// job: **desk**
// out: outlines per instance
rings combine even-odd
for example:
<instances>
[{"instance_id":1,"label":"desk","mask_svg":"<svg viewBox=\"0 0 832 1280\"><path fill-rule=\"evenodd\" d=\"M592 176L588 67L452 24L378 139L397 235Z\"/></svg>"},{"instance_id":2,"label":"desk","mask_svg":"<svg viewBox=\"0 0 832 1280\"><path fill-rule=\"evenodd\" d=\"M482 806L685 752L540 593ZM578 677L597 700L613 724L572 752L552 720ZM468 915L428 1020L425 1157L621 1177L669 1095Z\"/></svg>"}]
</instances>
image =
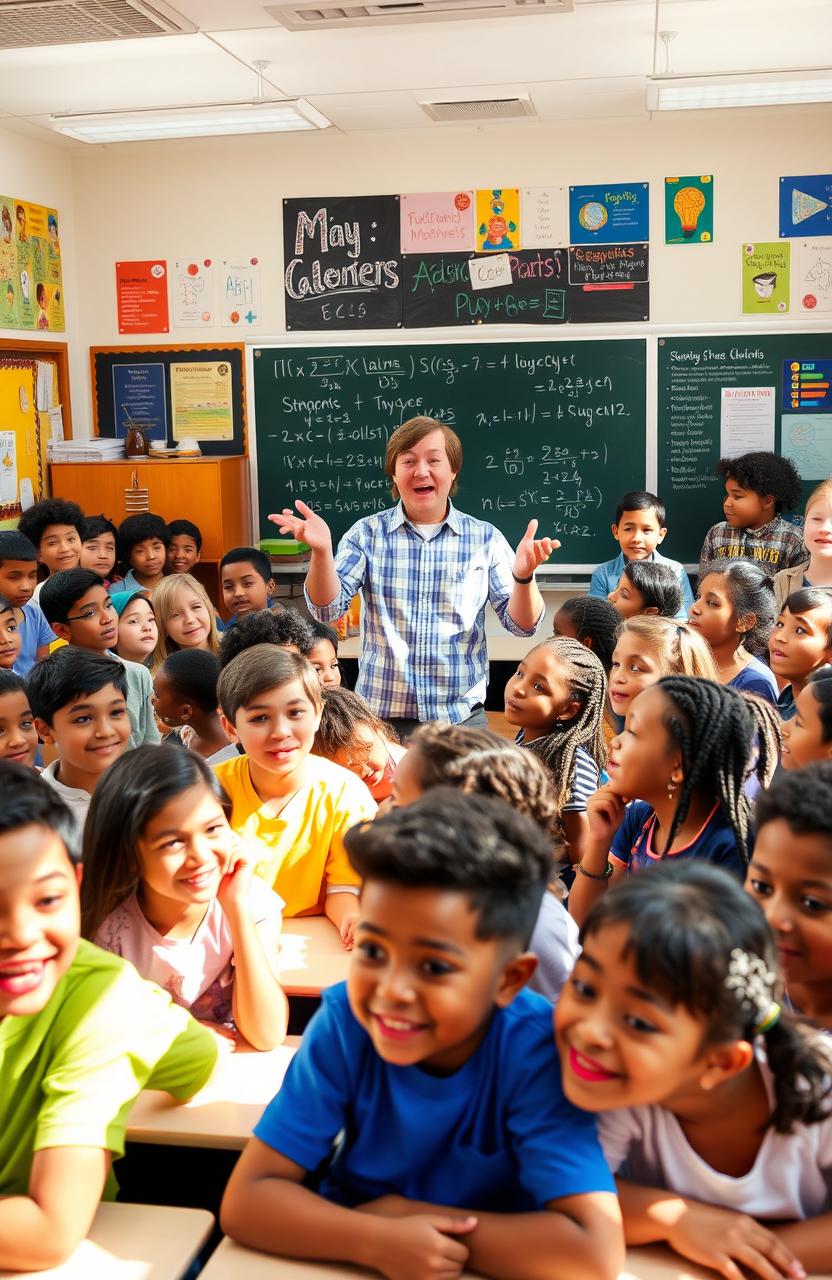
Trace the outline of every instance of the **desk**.
<instances>
[{"instance_id":1,"label":"desk","mask_svg":"<svg viewBox=\"0 0 832 1280\"><path fill-rule=\"evenodd\" d=\"M283 920L280 948L279 976L287 995L318 996L324 988L347 979L351 953L345 950L335 927L326 916L311 916Z\"/></svg>"},{"instance_id":2,"label":"desk","mask_svg":"<svg viewBox=\"0 0 832 1280\"><path fill-rule=\"evenodd\" d=\"M221 1046L220 1058L208 1084L187 1103L178 1103L166 1092L146 1090L140 1094L129 1114L126 1135L127 1141L167 1145L242 1150L265 1107L279 1089L289 1063L300 1042L300 1038L293 1036L273 1051L261 1052L245 1047L230 1051Z\"/></svg>"},{"instance_id":3,"label":"desk","mask_svg":"<svg viewBox=\"0 0 832 1280\"><path fill-rule=\"evenodd\" d=\"M101 1203L87 1238L82 1241L69 1260L61 1266L36 1273L40 1280L179 1280L209 1236L214 1220L211 1214L203 1210L111 1203ZM0 1271L0 1280L31 1280L32 1273Z\"/></svg>"}]
</instances>

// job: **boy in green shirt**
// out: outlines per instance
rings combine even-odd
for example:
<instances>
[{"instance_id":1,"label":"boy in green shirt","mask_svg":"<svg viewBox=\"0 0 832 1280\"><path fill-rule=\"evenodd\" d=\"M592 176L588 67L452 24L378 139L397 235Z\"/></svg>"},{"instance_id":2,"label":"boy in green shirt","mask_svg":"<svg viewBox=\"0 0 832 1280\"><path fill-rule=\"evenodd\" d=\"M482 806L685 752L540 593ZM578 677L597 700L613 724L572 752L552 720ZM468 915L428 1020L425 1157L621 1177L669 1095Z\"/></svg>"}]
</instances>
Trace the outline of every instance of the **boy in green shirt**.
<instances>
[{"instance_id":1,"label":"boy in green shirt","mask_svg":"<svg viewBox=\"0 0 832 1280\"><path fill-rule=\"evenodd\" d=\"M183 1102L204 1086L213 1069L218 1050L213 1036L158 988L142 980L130 964L80 939L78 840L72 815L57 795L31 770L0 759L0 1270L37 1270L60 1265L87 1234L101 1196L116 1189L109 1169L113 1158L123 1154L126 1117L141 1088L164 1089Z\"/></svg>"}]
</instances>

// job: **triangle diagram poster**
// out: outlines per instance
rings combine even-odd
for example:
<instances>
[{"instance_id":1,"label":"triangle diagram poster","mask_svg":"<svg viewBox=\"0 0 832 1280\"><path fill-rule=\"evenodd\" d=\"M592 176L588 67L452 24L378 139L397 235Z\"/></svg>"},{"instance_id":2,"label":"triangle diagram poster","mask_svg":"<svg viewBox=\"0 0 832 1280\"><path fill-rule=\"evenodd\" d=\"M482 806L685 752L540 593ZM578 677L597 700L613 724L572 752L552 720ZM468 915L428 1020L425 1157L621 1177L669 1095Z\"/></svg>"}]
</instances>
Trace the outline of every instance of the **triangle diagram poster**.
<instances>
[{"instance_id":1,"label":"triangle diagram poster","mask_svg":"<svg viewBox=\"0 0 832 1280\"><path fill-rule=\"evenodd\" d=\"M781 177L779 196L779 234L781 238L809 235L816 236L832 236L832 174L818 174Z\"/></svg>"}]
</instances>

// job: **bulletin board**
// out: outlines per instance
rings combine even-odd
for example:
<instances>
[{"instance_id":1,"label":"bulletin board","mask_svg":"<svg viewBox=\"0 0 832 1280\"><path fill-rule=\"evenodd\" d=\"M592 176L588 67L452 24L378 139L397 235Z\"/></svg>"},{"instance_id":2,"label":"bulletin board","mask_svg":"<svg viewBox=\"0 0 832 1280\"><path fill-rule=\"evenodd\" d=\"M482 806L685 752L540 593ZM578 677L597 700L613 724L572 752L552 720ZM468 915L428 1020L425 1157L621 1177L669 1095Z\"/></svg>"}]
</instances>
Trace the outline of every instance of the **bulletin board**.
<instances>
[{"instance_id":1,"label":"bulletin board","mask_svg":"<svg viewBox=\"0 0 832 1280\"><path fill-rule=\"evenodd\" d=\"M100 347L90 348L94 435L126 438L131 420L143 426L150 440L164 441L172 449L185 438L196 438L204 456L241 456L246 454L246 417L244 343Z\"/></svg>"},{"instance_id":2,"label":"bulletin board","mask_svg":"<svg viewBox=\"0 0 832 1280\"><path fill-rule=\"evenodd\" d=\"M51 389L53 406L61 405L64 437L71 438L71 414L67 351L67 344L7 339L0 342L0 528L15 527L24 507L50 494L46 451L50 433L49 413L37 410L38 363L51 367Z\"/></svg>"}]
</instances>

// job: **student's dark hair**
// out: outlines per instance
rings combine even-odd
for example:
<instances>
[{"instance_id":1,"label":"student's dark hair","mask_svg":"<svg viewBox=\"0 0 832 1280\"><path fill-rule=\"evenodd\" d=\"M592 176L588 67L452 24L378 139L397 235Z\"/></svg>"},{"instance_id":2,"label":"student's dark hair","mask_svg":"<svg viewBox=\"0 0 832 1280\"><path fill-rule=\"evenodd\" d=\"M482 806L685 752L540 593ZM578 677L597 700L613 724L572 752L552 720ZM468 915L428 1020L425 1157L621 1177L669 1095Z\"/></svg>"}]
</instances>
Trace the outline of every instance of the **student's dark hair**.
<instances>
[{"instance_id":1,"label":"student's dark hair","mask_svg":"<svg viewBox=\"0 0 832 1280\"><path fill-rule=\"evenodd\" d=\"M228 817L231 810L230 802L215 773L199 754L172 744L149 744L141 746L116 760L102 776L95 789L85 822L83 842L84 879L81 892L82 936L92 939L106 916L136 890L139 882L138 843L147 825L165 805L192 787L203 784L218 801Z\"/></svg>"},{"instance_id":2,"label":"student's dark hair","mask_svg":"<svg viewBox=\"0 0 832 1280\"><path fill-rule=\"evenodd\" d=\"M735 458L724 458L719 461L716 471L726 479L734 480L740 488L752 491L763 497L773 495L775 502L775 514L796 509L800 503L802 491L801 479L794 465L789 459L768 451L753 451Z\"/></svg>"},{"instance_id":3,"label":"student's dark hair","mask_svg":"<svg viewBox=\"0 0 832 1280\"><path fill-rule=\"evenodd\" d=\"M768 789L759 793L755 801L754 814L755 826L757 830L771 821L783 819L795 835L821 835L832 838L832 761L814 761L794 771L781 772Z\"/></svg>"},{"instance_id":4,"label":"student's dark hair","mask_svg":"<svg viewBox=\"0 0 832 1280\"><path fill-rule=\"evenodd\" d=\"M469 794L484 794L502 800L517 812L526 814L551 836L559 841L562 834L560 812L553 783L545 767L535 756L487 729L439 722L421 725L409 739L409 760L415 762L423 792L439 786L453 787ZM554 858L560 850L553 849Z\"/></svg>"},{"instance_id":5,"label":"student's dark hair","mask_svg":"<svg viewBox=\"0 0 832 1280\"><path fill-rule=\"evenodd\" d=\"M43 781L35 770L0 758L0 834L9 834L31 825L39 826L53 833L63 844L72 863L77 864L81 861L80 836L74 816L54 788Z\"/></svg>"},{"instance_id":6,"label":"student's dark hair","mask_svg":"<svg viewBox=\"0 0 832 1280\"><path fill-rule=\"evenodd\" d=\"M184 649L170 653L159 669L168 679L176 694L184 701L193 702L202 711L208 714L216 711L218 706L217 690L220 668L217 656L208 651L193 649Z\"/></svg>"},{"instance_id":7,"label":"student's dark hair","mask_svg":"<svg viewBox=\"0 0 832 1280\"><path fill-rule=\"evenodd\" d=\"M181 518L169 522L167 526L168 538L168 544L174 537L181 536L187 536L193 539L197 548L197 551L201 551L203 539L201 531L197 525L188 519Z\"/></svg>"},{"instance_id":8,"label":"student's dark hair","mask_svg":"<svg viewBox=\"0 0 832 1280\"><path fill-rule=\"evenodd\" d=\"M616 525L620 524L623 514L628 511L654 510L659 527L663 529L666 525L666 514L665 505L658 496L646 491L631 491L624 494L617 505L615 519Z\"/></svg>"},{"instance_id":9,"label":"student's dark hair","mask_svg":"<svg viewBox=\"0 0 832 1280\"><path fill-rule=\"evenodd\" d=\"M783 722L777 707L764 698L743 690L741 694L755 720L755 742L749 767L757 777L762 787L768 787L780 763L783 739L782 730Z\"/></svg>"},{"instance_id":10,"label":"student's dark hair","mask_svg":"<svg viewBox=\"0 0 832 1280\"><path fill-rule=\"evenodd\" d=\"M314 646L314 637L309 623L294 609L284 609L279 612L261 610L245 614L223 633L218 654L221 669L242 652L256 645L270 644L283 647L289 645L295 646L305 657Z\"/></svg>"},{"instance_id":11,"label":"student's dark hair","mask_svg":"<svg viewBox=\"0 0 832 1280\"><path fill-rule=\"evenodd\" d=\"M749 806L744 792L755 735L755 719L744 698L736 691L715 682L688 676L665 676L657 685L670 704L663 717L665 727L681 753L683 780L679 788L677 806L663 847L666 854L688 813L692 798L698 794L710 803L718 802L734 836L741 859L747 861L749 853Z\"/></svg>"},{"instance_id":12,"label":"student's dark hair","mask_svg":"<svg viewBox=\"0 0 832 1280\"><path fill-rule=\"evenodd\" d=\"M56 712L81 697L94 694L111 683L126 700L127 692L126 670L121 662L109 656L69 645L57 650L32 668L26 679L26 690L33 713L51 727Z\"/></svg>"},{"instance_id":13,"label":"student's dark hair","mask_svg":"<svg viewBox=\"0 0 832 1280\"><path fill-rule=\"evenodd\" d=\"M569 617L576 629L576 638L597 656L606 674L610 671L617 629L621 621L620 615L607 598L587 596L571 597L564 602L560 610Z\"/></svg>"},{"instance_id":14,"label":"student's dark hair","mask_svg":"<svg viewBox=\"0 0 832 1280\"><path fill-rule=\"evenodd\" d=\"M21 515L18 525L19 532L31 540L35 547L39 548L46 527L56 525L66 525L74 527L81 538L85 516L79 505L74 502L56 498L48 498L36 502Z\"/></svg>"},{"instance_id":15,"label":"student's dark hair","mask_svg":"<svg viewBox=\"0 0 832 1280\"><path fill-rule=\"evenodd\" d=\"M161 516L150 512L143 512L128 516L118 525L117 538L117 547L120 560L129 565L131 552L138 543L151 539L159 539L167 549L170 539L168 526Z\"/></svg>"},{"instance_id":16,"label":"student's dark hair","mask_svg":"<svg viewBox=\"0 0 832 1280\"><path fill-rule=\"evenodd\" d=\"M325 640L329 641L332 645L337 655L340 638L337 631L332 627L326 624L313 619L308 622L314 638L313 645Z\"/></svg>"},{"instance_id":17,"label":"student's dark hair","mask_svg":"<svg viewBox=\"0 0 832 1280\"><path fill-rule=\"evenodd\" d=\"M699 575L698 592L705 577L713 574L721 576L725 582L725 588L738 617L755 618L752 626L742 634L742 643L747 651L758 656L766 655L768 641L776 616L776 610L773 581L758 564L746 559L737 558L726 562L714 561Z\"/></svg>"},{"instance_id":18,"label":"student's dark hair","mask_svg":"<svg viewBox=\"0 0 832 1280\"><path fill-rule=\"evenodd\" d=\"M70 570L59 571L45 580L41 588L39 600L40 607L49 623L66 623L70 612L77 601L93 588L97 586L104 586L104 580L92 570L78 567Z\"/></svg>"},{"instance_id":19,"label":"student's dark hair","mask_svg":"<svg viewBox=\"0 0 832 1280\"><path fill-rule=\"evenodd\" d=\"M12 693L26 692L26 685L24 679L12 670L5 668L0 668L0 697Z\"/></svg>"},{"instance_id":20,"label":"student's dark hair","mask_svg":"<svg viewBox=\"0 0 832 1280\"><path fill-rule=\"evenodd\" d=\"M781 607L781 612L788 610L793 615L801 615L816 609L825 609L828 615L827 626L827 644L832 647L832 593L825 589L808 587L794 591L786 598Z\"/></svg>"},{"instance_id":21,"label":"student's dark hair","mask_svg":"<svg viewBox=\"0 0 832 1280\"><path fill-rule=\"evenodd\" d=\"M624 564L623 574L628 578L635 590L642 595L644 602L643 611L654 608L658 616L675 618L682 608L683 598L682 590L676 574L670 565L659 562L632 560Z\"/></svg>"},{"instance_id":22,"label":"student's dark hair","mask_svg":"<svg viewBox=\"0 0 832 1280\"><path fill-rule=\"evenodd\" d=\"M312 752L332 760L340 749L348 749L357 760L368 751L355 735L358 725L365 724L384 738L398 743L398 735L392 727L374 713L365 699L356 693L340 687L322 689L323 707L320 723L313 742Z\"/></svg>"},{"instance_id":23,"label":"student's dark hair","mask_svg":"<svg viewBox=\"0 0 832 1280\"><path fill-rule=\"evenodd\" d=\"M0 530L0 566L7 561L37 562L38 555L37 548L30 539L17 528L16 530Z\"/></svg>"},{"instance_id":24,"label":"student's dark hair","mask_svg":"<svg viewBox=\"0 0 832 1280\"><path fill-rule=\"evenodd\" d=\"M582 945L606 926L625 925L630 936L625 951L631 957L641 985L675 1005L681 1005L707 1023L706 1044L720 1045L737 1039L753 1041L773 1004L777 965L774 942L761 909L734 878L719 869L692 859L675 864L664 864L648 874L626 877L594 904L580 933ZM789 1133L795 1123L814 1124L830 1115L832 1054L816 1031L784 1011L772 1027L764 1032L766 1056L774 1078L775 1105L769 1123L777 1132ZM748 982L747 967L750 960L757 980Z\"/></svg>"},{"instance_id":25,"label":"student's dark hair","mask_svg":"<svg viewBox=\"0 0 832 1280\"><path fill-rule=\"evenodd\" d=\"M552 732L529 743L524 747L538 757L550 773L556 787L558 807L562 809L572 791L577 748L582 745L601 770L606 762L606 748L603 731L603 718L606 695L606 676L598 657L579 641L564 637L551 637L541 642L556 654L562 666L562 677L568 684L570 693L580 705L572 720L559 722Z\"/></svg>"},{"instance_id":26,"label":"student's dark hair","mask_svg":"<svg viewBox=\"0 0 832 1280\"><path fill-rule=\"evenodd\" d=\"M343 839L351 864L363 881L377 881L415 888L447 889L465 894L478 917L475 933L479 939L517 938L525 948L531 936L552 867L551 839L529 817L515 812L502 801L481 795L461 794L458 789L439 787L409 806L395 809L375 821L354 826Z\"/></svg>"},{"instance_id":27,"label":"student's dark hair","mask_svg":"<svg viewBox=\"0 0 832 1280\"><path fill-rule=\"evenodd\" d=\"M102 514L85 517L81 533L81 542L86 542L106 534L111 534L117 542L117 529L114 523Z\"/></svg>"},{"instance_id":28,"label":"student's dark hair","mask_svg":"<svg viewBox=\"0 0 832 1280\"><path fill-rule=\"evenodd\" d=\"M320 682L316 670L306 658L291 650L272 644L260 644L247 649L221 669L217 687L219 704L225 717L233 724L239 711L249 705L259 695L294 681L299 681L307 697L316 708L321 706L322 700Z\"/></svg>"},{"instance_id":29,"label":"student's dark hair","mask_svg":"<svg viewBox=\"0 0 832 1280\"><path fill-rule=\"evenodd\" d=\"M273 575L269 556L261 550L253 547L242 546L234 548L225 553L220 562L219 570L220 574L225 567L233 564L250 563L255 572L267 583L272 579Z\"/></svg>"},{"instance_id":30,"label":"student's dark hair","mask_svg":"<svg viewBox=\"0 0 832 1280\"><path fill-rule=\"evenodd\" d=\"M806 687L810 688L816 703L822 731L821 742L826 743L832 740L832 666L826 664L809 675Z\"/></svg>"}]
</instances>

